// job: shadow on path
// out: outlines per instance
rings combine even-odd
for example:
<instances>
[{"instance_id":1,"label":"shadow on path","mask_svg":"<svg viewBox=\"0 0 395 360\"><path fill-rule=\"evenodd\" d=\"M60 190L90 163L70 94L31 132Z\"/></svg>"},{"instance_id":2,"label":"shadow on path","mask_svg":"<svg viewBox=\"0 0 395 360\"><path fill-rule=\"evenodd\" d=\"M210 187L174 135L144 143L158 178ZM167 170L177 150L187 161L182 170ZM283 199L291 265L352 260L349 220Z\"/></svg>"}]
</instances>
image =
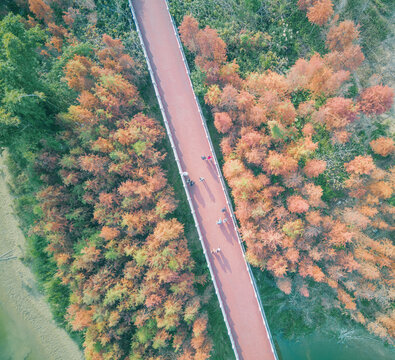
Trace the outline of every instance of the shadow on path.
<instances>
[{"instance_id":1,"label":"shadow on path","mask_svg":"<svg viewBox=\"0 0 395 360\"><path fill-rule=\"evenodd\" d=\"M188 184L190 191L189 189L192 198L197 199L195 200L203 206L201 207L205 207L206 203L204 199L204 197L201 192L197 182L194 182L196 183L192 186L189 186Z\"/></svg>"},{"instance_id":2,"label":"shadow on path","mask_svg":"<svg viewBox=\"0 0 395 360\"><path fill-rule=\"evenodd\" d=\"M211 201L215 202L215 197L212 192L210 188L207 184L206 181L203 181L204 188L205 188L209 196Z\"/></svg>"},{"instance_id":3,"label":"shadow on path","mask_svg":"<svg viewBox=\"0 0 395 360\"><path fill-rule=\"evenodd\" d=\"M228 272L229 270L230 274L232 272L231 269L230 265L228 261L224 255L222 249L220 252L216 254L216 258L218 261L221 267L224 272Z\"/></svg>"}]
</instances>

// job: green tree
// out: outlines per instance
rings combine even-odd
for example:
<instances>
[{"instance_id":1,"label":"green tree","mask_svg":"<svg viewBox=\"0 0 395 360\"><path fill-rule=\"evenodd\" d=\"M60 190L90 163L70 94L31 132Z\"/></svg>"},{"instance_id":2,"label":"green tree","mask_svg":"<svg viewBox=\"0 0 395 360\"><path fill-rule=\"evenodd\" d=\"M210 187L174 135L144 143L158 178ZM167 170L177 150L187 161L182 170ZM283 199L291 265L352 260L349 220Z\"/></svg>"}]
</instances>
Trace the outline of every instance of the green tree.
<instances>
[{"instance_id":1,"label":"green tree","mask_svg":"<svg viewBox=\"0 0 395 360\"><path fill-rule=\"evenodd\" d=\"M44 43L45 37L45 33L37 27L26 29L20 16L10 14L0 21L0 115L0 146L9 146L19 134L19 132L33 129L26 129L32 125L42 127L46 122L47 116L45 88L43 83L39 77L40 71L40 56L37 50Z\"/></svg>"}]
</instances>

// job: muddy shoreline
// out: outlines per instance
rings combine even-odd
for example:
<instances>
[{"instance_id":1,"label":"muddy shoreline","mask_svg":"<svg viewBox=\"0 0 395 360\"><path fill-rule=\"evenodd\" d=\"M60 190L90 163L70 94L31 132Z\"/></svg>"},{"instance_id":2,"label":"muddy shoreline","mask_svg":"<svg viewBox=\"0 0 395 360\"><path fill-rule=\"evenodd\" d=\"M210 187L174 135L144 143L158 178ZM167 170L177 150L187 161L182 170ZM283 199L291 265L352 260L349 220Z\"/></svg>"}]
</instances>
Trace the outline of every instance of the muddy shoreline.
<instances>
[{"instance_id":1,"label":"muddy shoreline","mask_svg":"<svg viewBox=\"0 0 395 360\"><path fill-rule=\"evenodd\" d=\"M6 183L11 180L4 165L4 155L0 157L0 255L12 250L12 254L17 258L6 261L0 261L0 325L3 329L0 329L1 340L0 345L0 360L21 360L25 359L34 360L82 360L83 356L77 345L68 335L65 330L58 327L54 321L49 307L42 294L38 291L35 279L31 271L20 259L25 255L26 245L24 236L18 225L18 221L12 205L12 198Z\"/></svg>"}]
</instances>

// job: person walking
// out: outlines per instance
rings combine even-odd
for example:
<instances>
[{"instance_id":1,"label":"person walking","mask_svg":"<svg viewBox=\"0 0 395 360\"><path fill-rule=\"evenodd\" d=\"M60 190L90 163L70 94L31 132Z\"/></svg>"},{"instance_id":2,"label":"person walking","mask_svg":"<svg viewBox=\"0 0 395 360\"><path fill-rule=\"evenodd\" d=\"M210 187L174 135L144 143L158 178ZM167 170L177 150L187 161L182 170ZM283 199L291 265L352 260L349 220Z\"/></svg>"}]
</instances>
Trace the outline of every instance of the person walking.
<instances>
[{"instance_id":1,"label":"person walking","mask_svg":"<svg viewBox=\"0 0 395 360\"><path fill-rule=\"evenodd\" d=\"M226 218L224 218L223 221L225 223L227 223L228 219Z\"/></svg>"},{"instance_id":2,"label":"person walking","mask_svg":"<svg viewBox=\"0 0 395 360\"><path fill-rule=\"evenodd\" d=\"M226 208L225 207L221 209L221 212L225 213L226 212Z\"/></svg>"},{"instance_id":3,"label":"person walking","mask_svg":"<svg viewBox=\"0 0 395 360\"><path fill-rule=\"evenodd\" d=\"M221 225L222 224L222 220L220 218L217 222L217 225Z\"/></svg>"},{"instance_id":4,"label":"person walking","mask_svg":"<svg viewBox=\"0 0 395 360\"><path fill-rule=\"evenodd\" d=\"M201 182L205 181L205 178L204 177L200 177L199 180Z\"/></svg>"},{"instance_id":5,"label":"person walking","mask_svg":"<svg viewBox=\"0 0 395 360\"><path fill-rule=\"evenodd\" d=\"M207 160L211 160L212 158L212 156L210 154L207 158Z\"/></svg>"},{"instance_id":6,"label":"person walking","mask_svg":"<svg viewBox=\"0 0 395 360\"><path fill-rule=\"evenodd\" d=\"M202 160L206 160L207 159L206 156L202 155L201 158Z\"/></svg>"},{"instance_id":7,"label":"person walking","mask_svg":"<svg viewBox=\"0 0 395 360\"><path fill-rule=\"evenodd\" d=\"M184 171L182 174L182 176L187 177L189 176L188 172Z\"/></svg>"},{"instance_id":8,"label":"person walking","mask_svg":"<svg viewBox=\"0 0 395 360\"><path fill-rule=\"evenodd\" d=\"M218 247L216 250L216 253L220 252L222 250Z\"/></svg>"}]
</instances>

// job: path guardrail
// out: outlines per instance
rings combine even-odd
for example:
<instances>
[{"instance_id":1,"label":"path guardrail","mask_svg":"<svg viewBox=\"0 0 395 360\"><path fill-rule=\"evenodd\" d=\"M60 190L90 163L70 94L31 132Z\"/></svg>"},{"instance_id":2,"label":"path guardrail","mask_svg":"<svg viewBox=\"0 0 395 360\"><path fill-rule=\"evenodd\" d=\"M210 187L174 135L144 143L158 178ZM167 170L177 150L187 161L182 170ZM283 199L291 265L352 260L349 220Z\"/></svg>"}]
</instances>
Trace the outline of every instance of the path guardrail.
<instances>
[{"instance_id":1,"label":"path guardrail","mask_svg":"<svg viewBox=\"0 0 395 360\"><path fill-rule=\"evenodd\" d=\"M184 170L182 169L178 154L167 118L159 92L156 81L146 49L134 9L133 5L131 0L128 0L129 5L142 47L156 95L160 108L166 129L171 145L182 181L183 185L195 224L198 234L199 239L202 245L203 250L216 293L224 319L227 330L236 359L236 360L240 360L227 316L219 290L213 271L200 228L195 211L186 182L185 178L183 175ZM189 68L185 60L185 56L183 53L182 49L179 50L182 52L184 63L186 67L189 80ZM179 47L181 43L176 31ZM175 26L172 18L169 12L173 27ZM168 9L168 5L166 1L167 10ZM196 96L193 91L195 98L196 101ZM210 141L210 148L212 145ZM201 112L200 107L199 110Z\"/></svg>"},{"instance_id":2,"label":"path guardrail","mask_svg":"<svg viewBox=\"0 0 395 360\"><path fill-rule=\"evenodd\" d=\"M168 0L165 0L167 9L172 23L174 32L178 42L178 46L181 53L191 87L195 98L195 102L198 108L207 139L208 139L213 158L216 166L219 179L223 190L225 194L227 204L229 208L234 228L236 232L241 249L250 278L251 283L254 289L255 296L258 303L263 321L267 330L268 337L271 345L271 349L275 359L278 359L277 353L275 347L268 323L256 282L249 263L245 257L245 247L240 234L232 204L230 200L230 196L221 171L215 151L209 132L199 101L196 96L190 77L190 70L183 49L181 40L179 36L178 31L173 18L170 13L168 4Z\"/></svg>"}]
</instances>

